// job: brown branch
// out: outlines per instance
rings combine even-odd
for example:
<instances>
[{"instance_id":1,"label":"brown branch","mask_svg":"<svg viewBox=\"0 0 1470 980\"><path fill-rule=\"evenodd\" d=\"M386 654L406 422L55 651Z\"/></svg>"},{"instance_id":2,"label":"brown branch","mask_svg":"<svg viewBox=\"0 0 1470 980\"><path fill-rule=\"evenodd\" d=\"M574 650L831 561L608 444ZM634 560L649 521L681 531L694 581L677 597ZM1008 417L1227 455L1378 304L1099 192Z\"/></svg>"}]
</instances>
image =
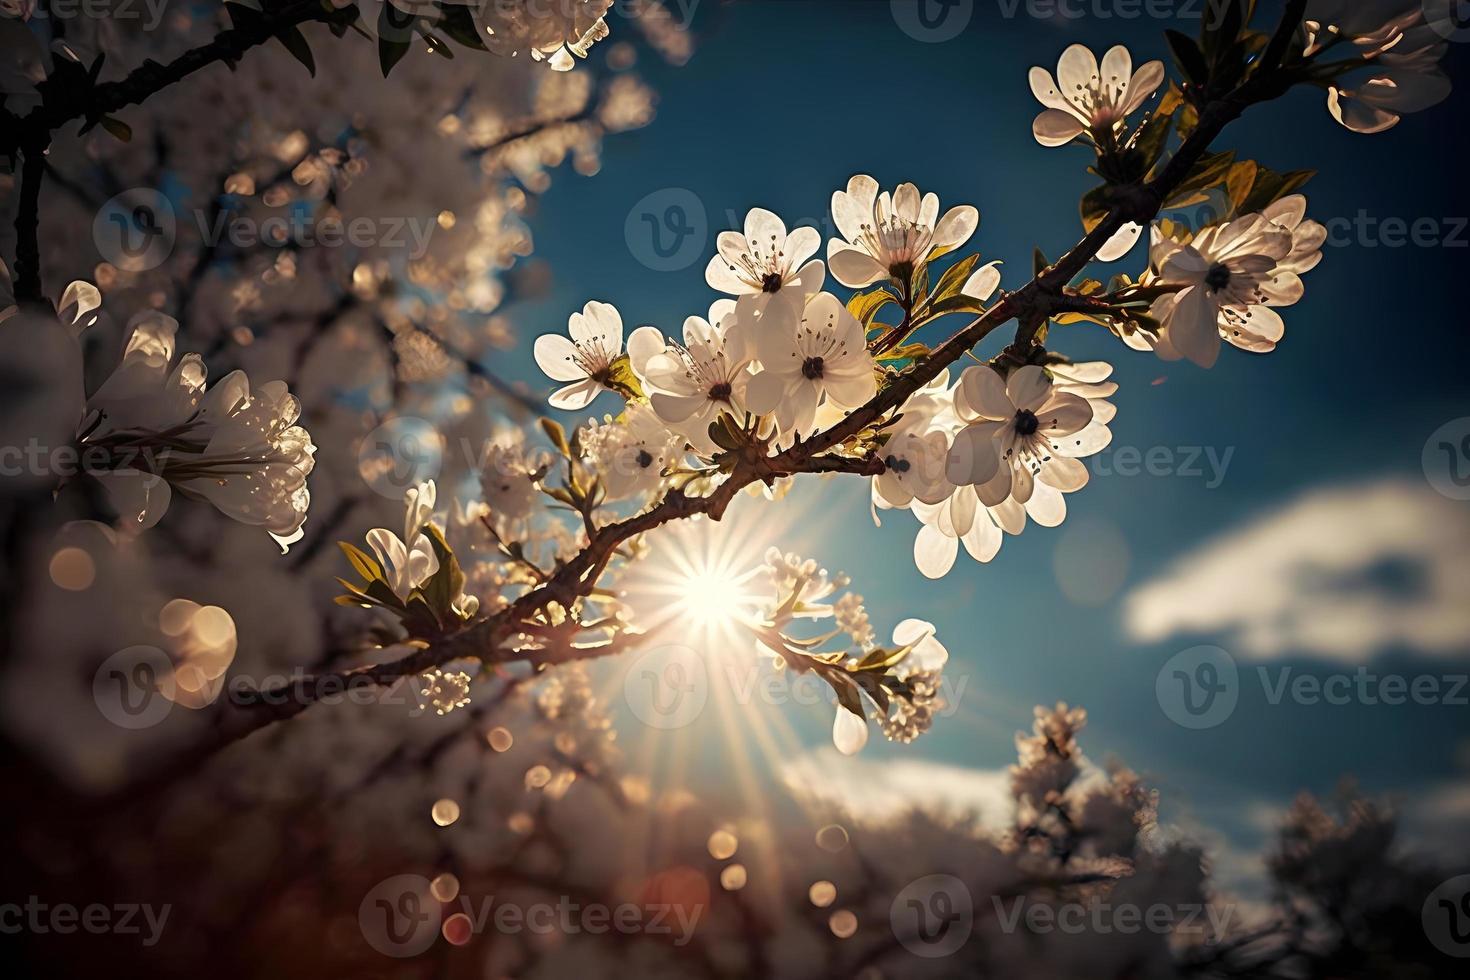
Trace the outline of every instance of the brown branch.
<instances>
[{"instance_id":1,"label":"brown branch","mask_svg":"<svg viewBox=\"0 0 1470 980\"><path fill-rule=\"evenodd\" d=\"M20 192L15 227L17 237L14 294L19 303L38 303L42 298L39 240L39 195L46 168L44 141L29 140L22 146L23 160L20 178Z\"/></svg>"}]
</instances>

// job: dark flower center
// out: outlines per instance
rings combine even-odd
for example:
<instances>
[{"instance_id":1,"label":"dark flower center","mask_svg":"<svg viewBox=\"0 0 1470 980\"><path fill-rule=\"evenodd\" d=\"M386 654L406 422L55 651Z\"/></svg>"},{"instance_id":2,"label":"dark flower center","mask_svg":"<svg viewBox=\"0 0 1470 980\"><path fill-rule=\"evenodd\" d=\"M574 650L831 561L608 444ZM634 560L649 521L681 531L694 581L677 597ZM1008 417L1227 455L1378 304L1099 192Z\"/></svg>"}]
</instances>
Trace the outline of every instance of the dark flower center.
<instances>
[{"instance_id":1,"label":"dark flower center","mask_svg":"<svg viewBox=\"0 0 1470 980\"><path fill-rule=\"evenodd\" d=\"M732 391L731 385L727 382L721 382L714 385L709 389L708 395L711 400L729 401Z\"/></svg>"},{"instance_id":2,"label":"dark flower center","mask_svg":"<svg viewBox=\"0 0 1470 980\"><path fill-rule=\"evenodd\" d=\"M889 268L889 272L892 277L902 282L907 282L912 276L914 272L914 265L911 261L894 262Z\"/></svg>"},{"instance_id":3,"label":"dark flower center","mask_svg":"<svg viewBox=\"0 0 1470 980\"><path fill-rule=\"evenodd\" d=\"M1223 264L1217 263L1208 270L1205 277L1205 284L1213 291L1217 292L1227 287L1231 280L1231 271Z\"/></svg>"},{"instance_id":4,"label":"dark flower center","mask_svg":"<svg viewBox=\"0 0 1470 980\"><path fill-rule=\"evenodd\" d=\"M1018 411L1015 418L1015 429L1019 435L1028 436L1035 433L1039 427L1039 421L1033 412L1024 409Z\"/></svg>"},{"instance_id":5,"label":"dark flower center","mask_svg":"<svg viewBox=\"0 0 1470 980\"><path fill-rule=\"evenodd\" d=\"M653 462L653 458L649 452L645 449L639 451L636 460L640 468L648 468Z\"/></svg>"},{"instance_id":6,"label":"dark flower center","mask_svg":"<svg viewBox=\"0 0 1470 980\"><path fill-rule=\"evenodd\" d=\"M763 291L766 293L773 293L777 292L782 288L783 282L781 275L777 273L774 272L766 274L763 278Z\"/></svg>"},{"instance_id":7,"label":"dark flower center","mask_svg":"<svg viewBox=\"0 0 1470 980\"><path fill-rule=\"evenodd\" d=\"M817 379L823 377L824 359L820 356L806 358L803 363L802 368L802 375L808 379Z\"/></svg>"},{"instance_id":8,"label":"dark flower center","mask_svg":"<svg viewBox=\"0 0 1470 980\"><path fill-rule=\"evenodd\" d=\"M884 461L886 466L890 469L900 473L905 473L910 469L911 465L907 459L902 459L896 458L893 454L889 454Z\"/></svg>"}]
</instances>

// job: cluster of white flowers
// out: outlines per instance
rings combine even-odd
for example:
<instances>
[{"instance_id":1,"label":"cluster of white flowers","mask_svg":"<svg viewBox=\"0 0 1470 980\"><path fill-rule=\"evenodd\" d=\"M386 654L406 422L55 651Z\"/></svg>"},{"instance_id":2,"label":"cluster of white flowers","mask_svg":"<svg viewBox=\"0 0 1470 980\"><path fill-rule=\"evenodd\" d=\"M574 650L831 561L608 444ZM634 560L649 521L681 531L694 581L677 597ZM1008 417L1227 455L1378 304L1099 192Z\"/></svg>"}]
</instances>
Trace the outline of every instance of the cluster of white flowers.
<instances>
[{"instance_id":1,"label":"cluster of white flowers","mask_svg":"<svg viewBox=\"0 0 1470 980\"><path fill-rule=\"evenodd\" d=\"M297 424L301 406L282 380L253 387L243 371L233 371L215 384L206 386L206 369L200 354L188 353L174 363L177 321L159 312L140 313L133 318L121 363L89 399L79 434L82 445L110 452L120 465L92 473L109 492L124 529L138 531L155 525L168 507L173 490L208 501L224 514L242 523L264 527L284 548L301 538L311 498L305 480L313 467L316 448L307 430Z\"/></svg>"},{"instance_id":2,"label":"cluster of white flowers","mask_svg":"<svg viewBox=\"0 0 1470 980\"><path fill-rule=\"evenodd\" d=\"M935 712L942 704L939 696L941 671L950 657L931 622L913 618L902 620L893 630L891 651L879 647L861 596L848 591L833 601L832 597L850 583L846 575L831 575L814 561L773 547L767 550L764 567L769 589L770 603L761 613L762 629L757 635L756 652L774 657L777 666L820 671L839 694L832 735L834 746L845 755L857 754L868 741L868 715L874 713L886 738L909 743L929 729ZM796 620L812 620L832 619L837 629L823 639L845 634L851 647L847 654L814 653L815 643L792 637L786 632Z\"/></svg>"},{"instance_id":3,"label":"cluster of white flowers","mask_svg":"<svg viewBox=\"0 0 1470 980\"><path fill-rule=\"evenodd\" d=\"M755 208L746 217L744 233L724 232L705 274L708 284L730 295L713 301L707 316L689 316L683 325L682 342L669 339L655 327L640 327L627 338L626 363L639 390L628 405L647 404L651 412L638 411L596 427L596 438L583 443L603 456L625 451L634 458L675 456L651 427L655 420L692 452L709 459L721 451L710 429L722 413L752 423L761 436L780 446L831 425L875 396L879 374L861 322L836 295L823 290L825 268L821 259L811 258L821 243L815 228L788 230L778 215ZM844 238L829 241L828 254L840 282L864 286L893 275L907 280L926 261L962 245L978 225L978 211L969 205L953 208L940 219L938 198L907 184L880 195L872 178L860 174L833 195L833 215ZM569 338L550 334L536 339L535 357L543 372L566 385L551 396L554 407L582 408L603 388L630 394L615 375L623 354L622 316L608 303L592 302L569 319ZM653 473L614 476L615 497L657 488ZM987 266L965 288L993 288L999 277ZM613 426L632 430L618 435Z\"/></svg>"},{"instance_id":4,"label":"cluster of white flowers","mask_svg":"<svg viewBox=\"0 0 1470 980\"><path fill-rule=\"evenodd\" d=\"M947 371L906 405L904 417L885 446L887 471L873 482L874 510L893 508L910 508L922 524L914 546L915 565L926 577L940 578L952 568L961 544L976 561L987 562L997 554L1005 533L1020 534L1028 517L1046 527L1058 526L1066 517L1065 495L1087 484L1089 472L1080 461L1110 444L1113 407L1106 399L1116 391L1111 365L1099 362L1021 366L1003 377L998 368L980 364L966 369L952 386Z\"/></svg>"},{"instance_id":5,"label":"cluster of white flowers","mask_svg":"<svg viewBox=\"0 0 1470 980\"><path fill-rule=\"evenodd\" d=\"M1310 0L1305 20L1305 56L1315 56L1341 43L1351 44L1353 54L1366 64L1328 86L1327 103L1332 116L1347 129L1363 133L1379 133L1397 124L1402 114L1422 111L1444 100L1451 92L1451 82L1440 66L1452 34L1463 26L1457 15L1458 0Z\"/></svg>"}]
</instances>

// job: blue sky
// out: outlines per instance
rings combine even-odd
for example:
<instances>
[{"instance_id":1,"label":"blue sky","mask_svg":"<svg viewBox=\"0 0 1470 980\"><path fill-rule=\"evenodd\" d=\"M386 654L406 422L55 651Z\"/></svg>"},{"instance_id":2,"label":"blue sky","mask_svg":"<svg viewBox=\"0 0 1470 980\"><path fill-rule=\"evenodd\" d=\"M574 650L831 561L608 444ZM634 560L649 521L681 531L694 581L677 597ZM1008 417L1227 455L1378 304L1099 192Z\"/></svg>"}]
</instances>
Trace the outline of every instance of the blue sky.
<instances>
[{"instance_id":1,"label":"blue sky","mask_svg":"<svg viewBox=\"0 0 1470 980\"><path fill-rule=\"evenodd\" d=\"M1462 177L1470 87L1466 45L1453 45L1446 65L1458 84L1449 101L1373 138L1338 128L1316 91L1251 111L1220 143L1277 170L1318 168L1307 189L1310 216L1320 221L1368 219L1432 219L1443 243L1434 247L1337 245L1306 279L1306 298L1284 314L1288 332L1279 350L1264 357L1228 350L1210 372L1128 351L1098 327L1058 329L1054 346L1077 359L1106 358L1118 367L1114 447L1165 448L1180 465L1196 447L1230 459L1219 481L1203 475L1102 475L1069 499L1069 522L1057 531L1031 526L987 566L961 559L946 580L929 583L911 565L912 517L894 513L876 530L867 516L866 487L857 480L805 484L779 507L808 508L837 532L815 536L811 557L853 573L882 633L910 614L933 620L968 680L962 723L944 724L911 747L871 743L865 752L878 760L917 758L988 770L1014 760L1011 731L1028 727L1034 703L1084 703L1092 716L1085 744L1095 760L1115 754L1159 784L1174 815L1197 814L1249 845L1245 810L1254 800L1284 805L1299 788L1328 791L1348 772L1370 789L1420 795L1464 776L1470 707L1271 706L1256 682L1244 680L1236 713L1216 728L1191 732L1168 721L1155 697L1155 676L1168 657L1196 643L1235 643L1220 630L1141 642L1125 627L1123 600L1209 542L1335 487L1368 487L1397 477L1407 499L1443 503L1424 481L1420 454L1431 431L1467 413L1466 320L1459 299L1470 253L1470 200ZM974 203L983 219L968 248L1004 261L1004 287L1024 282L1034 246L1055 257L1078 238L1077 197L1094 184L1081 148L1043 149L1029 135L1037 106L1025 83L1030 65L1053 67L1066 44L1128 45L1136 63L1164 55L1163 29L1195 30L1191 21L1006 18L996 0L976 0L969 24L953 41L922 44L899 29L888 3L755 2L721 7L708 0L695 12L696 54L680 69L645 56L639 64L661 93L658 119L649 128L609 140L599 176L558 180L530 218L538 254L555 272L550 295L507 307L527 336L564 328L566 314L592 298L615 303L629 326L653 322L671 333L715 298L701 274L718 231L736 225L752 205L775 209L790 225L825 220L830 193L859 171L889 186L908 179L950 204ZM634 202L673 188L688 189L705 210L706 247L681 271L653 271L624 234ZM1258 663L1318 674L1357 668L1442 675L1470 671L1470 637L1436 653L1390 639L1353 662L1288 645L1259 662L1237 654L1245 675ZM1111 602L1080 605L1057 590L1056 555L1095 554L1097 540L1126 544L1127 569ZM824 709L787 707L791 722L814 747L827 740L831 715ZM1457 536L1470 527L1469 503L1424 511ZM498 368L543 389L525 343ZM1423 589L1423 578L1412 566L1390 583L1376 566L1367 589ZM1138 271L1142 250L1107 269ZM1447 574L1470 587L1462 565Z\"/></svg>"}]
</instances>

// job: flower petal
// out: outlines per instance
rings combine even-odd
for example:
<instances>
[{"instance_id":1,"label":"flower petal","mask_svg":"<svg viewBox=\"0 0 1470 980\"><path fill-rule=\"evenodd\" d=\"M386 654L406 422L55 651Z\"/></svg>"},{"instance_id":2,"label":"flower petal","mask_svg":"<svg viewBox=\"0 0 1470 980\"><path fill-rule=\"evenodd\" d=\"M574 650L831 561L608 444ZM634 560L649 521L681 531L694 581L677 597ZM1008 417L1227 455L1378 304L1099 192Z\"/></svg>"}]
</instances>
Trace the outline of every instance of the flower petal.
<instances>
[{"instance_id":1,"label":"flower petal","mask_svg":"<svg viewBox=\"0 0 1470 980\"><path fill-rule=\"evenodd\" d=\"M552 380L562 382L577 381L587 377L586 373L574 360L576 349L572 342L560 334L546 334L537 338L533 346L533 356L539 368Z\"/></svg>"}]
</instances>

